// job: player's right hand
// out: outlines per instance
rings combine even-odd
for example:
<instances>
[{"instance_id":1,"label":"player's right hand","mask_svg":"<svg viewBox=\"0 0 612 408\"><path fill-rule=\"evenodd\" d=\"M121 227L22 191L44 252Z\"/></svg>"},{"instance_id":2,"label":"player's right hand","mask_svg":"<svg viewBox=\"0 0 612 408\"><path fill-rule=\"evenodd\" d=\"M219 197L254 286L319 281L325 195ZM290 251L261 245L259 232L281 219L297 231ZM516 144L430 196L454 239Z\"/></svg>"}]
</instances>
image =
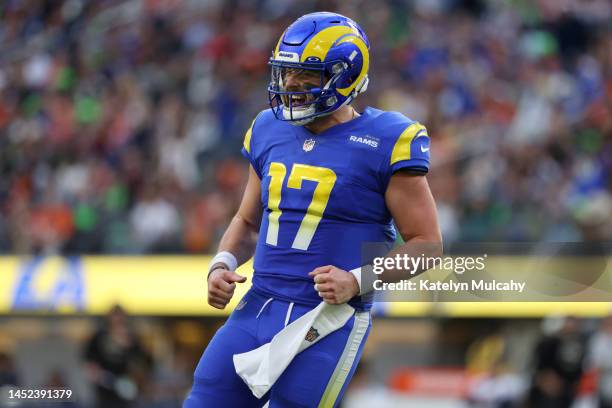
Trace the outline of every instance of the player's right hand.
<instances>
[{"instance_id":1,"label":"player's right hand","mask_svg":"<svg viewBox=\"0 0 612 408\"><path fill-rule=\"evenodd\" d=\"M219 309L224 309L231 299L233 295L237 282L242 283L246 281L246 277L240 275L235 272L223 268L213 269L208 278L208 303L212 306Z\"/></svg>"}]
</instances>

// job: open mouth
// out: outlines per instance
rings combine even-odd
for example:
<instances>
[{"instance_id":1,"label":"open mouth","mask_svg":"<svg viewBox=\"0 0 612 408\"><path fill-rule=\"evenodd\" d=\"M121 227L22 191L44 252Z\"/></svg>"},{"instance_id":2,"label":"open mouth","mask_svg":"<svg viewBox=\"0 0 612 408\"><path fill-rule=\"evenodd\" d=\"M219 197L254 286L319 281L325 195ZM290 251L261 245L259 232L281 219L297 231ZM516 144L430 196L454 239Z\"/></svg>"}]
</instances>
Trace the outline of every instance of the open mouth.
<instances>
[{"instance_id":1,"label":"open mouth","mask_svg":"<svg viewBox=\"0 0 612 408\"><path fill-rule=\"evenodd\" d=\"M311 96L313 95L303 94L299 94L295 95L288 95L284 96L284 102L286 106L289 106L289 98L291 103L291 108L302 107L306 105L308 105L315 99Z\"/></svg>"}]
</instances>

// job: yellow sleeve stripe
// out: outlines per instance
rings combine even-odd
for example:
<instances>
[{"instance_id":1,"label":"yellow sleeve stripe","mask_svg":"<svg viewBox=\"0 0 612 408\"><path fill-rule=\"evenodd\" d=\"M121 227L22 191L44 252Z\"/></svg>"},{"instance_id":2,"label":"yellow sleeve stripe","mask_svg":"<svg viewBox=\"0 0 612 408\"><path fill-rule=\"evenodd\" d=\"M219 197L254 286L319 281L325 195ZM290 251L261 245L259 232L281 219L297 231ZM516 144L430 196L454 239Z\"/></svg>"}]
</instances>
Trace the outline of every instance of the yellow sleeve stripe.
<instances>
[{"instance_id":1,"label":"yellow sleeve stripe","mask_svg":"<svg viewBox=\"0 0 612 408\"><path fill-rule=\"evenodd\" d=\"M421 124L416 122L406 128L402 133L396 142L392 152L391 157L390 164L392 165L397 162L411 159L411 146L412 142L415 137L419 132L423 131L424 135L427 135L425 127Z\"/></svg>"},{"instance_id":2,"label":"yellow sleeve stripe","mask_svg":"<svg viewBox=\"0 0 612 408\"><path fill-rule=\"evenodd\" d=\"M252 129L255 121L254 119L251 125L247 131L244 138L243 146L246 151L250 154L251 152L251 148L250 144L252 133Z\"/></svg>"}]
</instances>

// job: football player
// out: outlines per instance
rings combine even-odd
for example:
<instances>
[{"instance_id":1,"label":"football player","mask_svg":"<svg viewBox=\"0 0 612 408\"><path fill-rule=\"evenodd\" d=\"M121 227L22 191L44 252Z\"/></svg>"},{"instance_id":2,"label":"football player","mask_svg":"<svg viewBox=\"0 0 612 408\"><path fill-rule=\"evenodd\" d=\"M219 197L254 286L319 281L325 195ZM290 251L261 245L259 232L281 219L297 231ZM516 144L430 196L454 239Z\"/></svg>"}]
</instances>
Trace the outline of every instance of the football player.
<instances>
[{"instance_id":1,"label":"football player","mask_svg":"<svg viewBox=\"0 0 612 408\"><path fill-rule=\"evenodd\" d=\"M236 285L247 280L234 271L254 254L254 274L251 288L208 345L195 371L193 387L185 403L185 408L222 407L335 407L339 402L360 358L370 328L371 286L361 281L361 246L366 242L395 243L397 228L406 244L393 249L392 254L410 253L409 244L441 242L434 201L425 177L429 167L430 140L424 126L396 112L387 112L369 107L359 113L350 103L368 87L369 43L363 30L351 19L335 13L320 12L304 15L287 28L278 42L270 60L271 80L268 88L270 108L259 113L246 133L242 152L250 162L249 178L240 208L225 232L208 274L208 303L214 307L223 309L232 297ZM268 342L282 329L318 305L322 301L333 304L347 303L356 309L353 317L341 328L333 332L297 355L265 396L258 400L236 373L232 361L233 355L253 350Z\"/></svg>"}]
</instances>

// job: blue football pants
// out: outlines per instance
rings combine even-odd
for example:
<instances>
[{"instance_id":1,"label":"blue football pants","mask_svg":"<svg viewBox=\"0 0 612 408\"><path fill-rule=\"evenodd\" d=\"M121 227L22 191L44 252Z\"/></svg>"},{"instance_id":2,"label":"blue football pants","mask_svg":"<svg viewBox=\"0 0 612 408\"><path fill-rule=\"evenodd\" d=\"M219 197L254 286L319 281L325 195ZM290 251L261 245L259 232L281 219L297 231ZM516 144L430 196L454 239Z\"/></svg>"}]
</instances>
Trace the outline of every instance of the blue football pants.
<instances>
[{"instance_id":1,"label":"blue football pants","mask_svg":"<svg viewBox=\"0 0 612 408\"><path fill-rule=\"evenodd\" d=\"M264 295L251 288L224 324L216 333L204 352L195 371L193 387L182 408L257 408L266 406L270 408L332 408L338 405L359 361L371 326L369 311L357 311L342 328L338 329L297 355L267 394L260 399L256 398L235 371L233 363L233 355L249 351L271 341L274 335L287 325L311 310L312 306L295 304Z\"/></svg>"}]
</instances>

